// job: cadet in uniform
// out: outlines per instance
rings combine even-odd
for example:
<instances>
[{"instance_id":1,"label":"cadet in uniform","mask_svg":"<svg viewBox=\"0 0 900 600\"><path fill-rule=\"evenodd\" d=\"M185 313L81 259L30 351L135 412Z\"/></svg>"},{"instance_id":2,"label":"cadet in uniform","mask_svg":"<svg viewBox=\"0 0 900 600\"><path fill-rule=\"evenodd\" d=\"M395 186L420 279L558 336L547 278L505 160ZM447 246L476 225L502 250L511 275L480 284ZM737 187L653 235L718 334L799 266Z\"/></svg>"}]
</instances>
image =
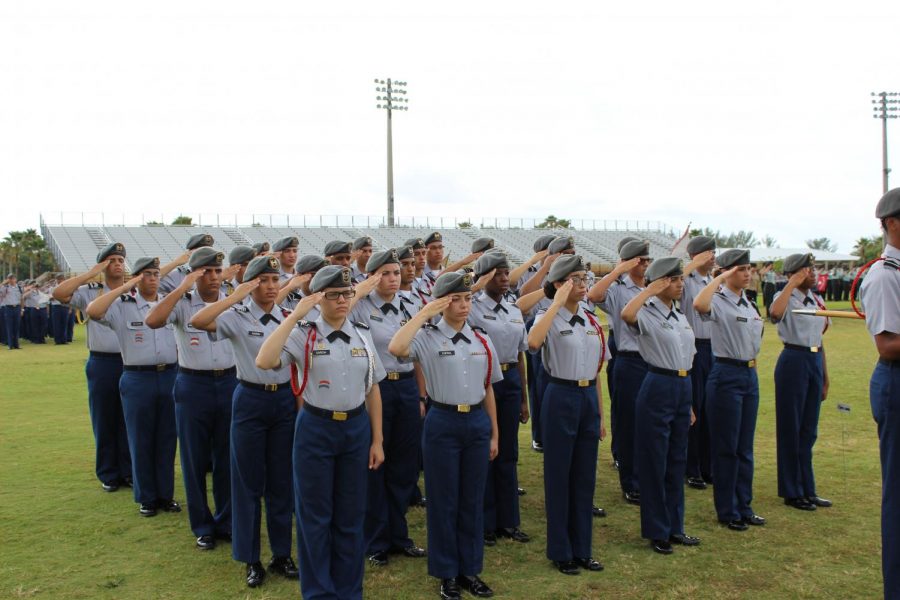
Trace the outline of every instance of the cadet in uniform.
<instances>
[{"instance_id":1,"label":"cadet in uniform","mask_svg":"<svg viewBox=\"0 0 900 600\"><path fill-rule=\"evenodd\" d=\"M229 296L198 311L190 321L193 327L214 333L216 339L227 339L231 343L237 369L238 382L233 396L230 438L231 450L232 558L247 565L247 586L256 587L263 583L265 575L260 559L260 500L265 499L268 537L273 557L268 570L296 579L298 571L291 555L292 486L291 458L296 402L291 389L289 365L271 371L256 368L256 357L264 341L289 313L274 303L280 288L281 267L275 256L258 256L251 261L244 274L243 283ZM247 297L247 303L239 305Z\"/></svg>"},{"instance_id":2,"label":"cadet in uniform","mask_svg":"<svg viewBox=\"0 0 900 600\"><path fill-rule=\"evenodd\" d=\"M422 306L431 300L430 291L430 287L425 284L424 280L424 269L426 261L427 248L422 238L411 238L405 242L405 246L410 247L413 257L413 262L415 270L414 278L410 285L412 293L419 298ZM402 285L400 290L404 289Z\"/></svg>"},{"instance_id":3,"label":"cadet in uniform","mask_svg":"<svg viewBox=\"0 0 900 600\"><path fill-rule=\"evenodd\" d=\"M327 243L324 249L323 254L327 262L332 265L340 266L349 268L352 261L352 246L350 242L334 240Z\"/></svg>"},{"instance_id":4,"label":"cadet in uniform","mask_svg":"<svg viewBox=\"0 0 900 600\"><path fill-rule=\"evenodd\" d=\"M327 266L317 272L310 285L312 295L305 298L265 342L256 361L261 368L277 368L284 364L296 364L301 376L300 388L304 398L303 407L296 420L293 449L293 475L301 591L305 598L362 599L364 563L367 473L378 469L384 460L380 397L377 382L386 376L368 328L348 319L350 297L357 293L351 287L351 273L349 267ZM299 321L314 303L318 303L322 314L314 321Z\"/></svg>"},{"instance_id":5,"label":"cadet in uniform","mask_svg":"<svg viewBox=\"0 0 900 600\"><path fill-rule=\"evenodd\" d=\"M21 322L23 295L23 288L17 281L15 274L11 273L7 275L7 279L0 288L0 307L2 307L3 318L6 336L6 343L10 349L20 349L19 341Z\"/></svg>"},{"instance_id":6,"label":"cadet in uniform","mask_svg":"<svg viewBox=\"0 0 900 600\"><path fill-rule=\"evenodd\" d=\"M87 306L86 313L91 319L104 321L115 333L122 351L123 371L119 385L133 468L134 500L140 504L139 511L143 517L155 516L158 510L180 513L181 507L174 499L174 463L177 440L173 397L172 393L177 365L177 353L171 325L154 331L145 322L147 314L159 301L158 289L161 275L158 258L144 257L133 263L133 277L117 288L98 297ZM136 286L136 293L130 293Z\"/></svg>"},{"instance_id":7,"label":"cadet in uniform","mask_svg":"<svg viewBox=\"0 0 900 600\"><path fill-rule=\"evenodd\" d=\"M885 600L900 598L900 437L900 323L900 220L900 188L896 188L883 195L876 208L876 217L880 219L887 244L882 255L883 261L876 262L864 277L861 291L866 313L866 326L874 341L879 357L870 381L870 401L878 432L883 483L881 522L882 530L882 560Z\"/></svg>"},{"instance_id":8,"label":"cadet in uniform","mask_svg":"<svg viewBox=\"0 0 900 600\"><path fill-rule=\"evenodd\" d=\"M41 308L41 291L33 281L25 289L23 306L25 310L25 315L27 322L27 338L31 342L37 344L41 344L45 343L46 331L46 305Z\"/></svg>"},{"instance_id":9,"label":"cadet in uniform","mask_svg":"<svg viewBox=\"0 0 900 600\"><path fill-rule=\"evenodd\" d=\"M118 339L114 331L106 323L90 319L85 312L89 303L101 295L121 286L124 280L126 250L123 244L113 242L97 254L97 264L84 274L63 281L53 291L53 298L85 313L86 341L89 351L89 356L85 368L87 383L89 411L96 448L95 473L105 491L114 492L122 485L132 485L132 465L119 385L122 374L122 357ZM102 273L104 283L90 281ZM60 334L64 340L66 323L62 321Z\"/></svg>"},{"instance_id":10,"label":"cadet in uniform","mask_svg":"<svg viewBox=\"0 0 900 600\"><path fill-rule=\"evenodd\" d=\"M280 261L281 271L280 278L282 285L295 274L295 266L298 257L299 239L294 236L289 236L277 240L272 246L272 250L276 257Z\"/></svg>"},{"instance_id":11,"label":"cadet in uniform","mask_svg":"<svg viewBox=\"0 0 900 600\"><path fill-rule=\"evenodd\" d=\"M222 282L221 287L226 296L231 295L242 280L245 270L251 260L257 255L257 251L253 247L242 245L238 245L231 250L228 257L230 267L234 269L232 278L225 278Z\"/></svg>"},{"instance_id":12,"label":"cadet in uniform","mask_svg":"<svg viewBox=\"0 0 900 600\"><path fill-rule=\"evenodd\" d=\"M66 330L69 313L71 309L68 303L64 303L57 299L53 295L57 287L65 280L60 276L56 285L50 290L51 294L50 307L50 332L56 345L62 345L68 343L66 339Z\"/></svg>"},{"instance_id":13,"label":"cadet in uniform","mask_svg":"<svg viewBox=\"0 0 900 600\"><path fill-rule=\"evenodd\" d=\"M716 244L714 239L706 236L697 236L688 241L687 250L691 260L685 267L683 292L680 305L688 322L694 331L696 352L691 370L692 390L693 397L692 406L696 419L689 431L686 473L688 485L695 489L706 489L708 482L712 481L710 453L710 432L706 414L706 385L712 365L712 354L710 338L710 323L702 320L693 306L693 300L712 278L712 270L715 265L715 254Z\"/></svg>"},{"instance_id":14,"label":"cadet in uniform","mask_svg":"<svg viewBox=\"0 0 900 600\"><path fill-rule=\"evenodd\" d=\"M529 416L527 398L523 383L525 379L525 353L527 346L524 318L519 308L503 299L509 288L509 263L505 254L490 252L481 256L475 263L475 277L488 279L483 292L474 296L468 322L485 331L495 345L504 380L493 384L499 436L499 452L497 458L489 464L484 506L485 543L492 546L498 536L508 538L518 542L529 542L529 536L519 528L521 522L520 518L517 475L519 422L526 422Z\"/></svg>"},{"instance_id":15,"label":"cadet in uniform","mask_svg":"<svg viewBox=\"0 0 900 600\"><path fill-rule=\"evenodd\" d=\"M828 318L793 314L794 309L819 309L819 300L813 291L816 281L812 254L792 254L784 259L783 270L789 279L784 289L775 294L767 316L777 325L778 334L784 346L775 367L775 391L778 493L789 506L803 510L813 510L817 507L830 507L833 503L817 496L812 460L813 447L816 439L821 404L827 395L828 374L822 337L828 325Z\"/></svg>"},{"instance_id":16,"label":"cadet in uniform","mask_svg":"<svg viewBox=\"0 0 900 600\"><path fill-rule=\"evenodd\" d=\"M760 349L763 332L763 322L755 305L746 299L744 290L750 283L749 250L731 249L717 256L717 263L725 271L713 279L696 297L693 304L703 320L711 323L711 343L714 360L707 384L706 398L711 436L711 449L715 508L720 522L735 531L744 531L751 525L760 526L765 524L765 519L755 514L751 508L753 472L753 445L759 401L756 359Z\"/></svg>"},{"instance_id":17,"label":"cadet in uniform","mask_svg":"<svg viewBox=\"0 0 900 600\"><path fill-rule=\"evenodd\" d=\"M413 248L409 246L403 246L397 249L398 257L400 261L400 285L398 292L403 302L410 305L415 309L410 312L416 312L422 308L430 299L426 295L415 288L416 283L415 270L415 260Z\"/></svg>"},{"instance_id":18,"label":"cadet in uniform","mask_svg":"<svg viewBox=\"0 0 900 600\"><path fill-rule=\"evenodd\" d=\"M271 249L269 242L265 241L261 242L258 242L252 245L252 247L256 252L258 256L266 255L270 253Z\"/></svg>"},{"instance_id":19,"label":"cadet in uniform","mask_svg":"<svg viewBox=\"0 0 900 600\"><path fill-rule=\"evenodd\" d=\"M648 364L648 370L635 401L635 439L641 441L636 445L635 456L641 491L641 536L649 540L654 551L664 555L673 553L672 543L696 547L700 542L699 538L684 534L684 477L688 443L688 433L692 418L692 381L689 377L695 352L694 333L684 314L673 303L682 298L683 276L681 261L678 257L665 257L654 262L646 271L647 286L624 307L621 317L624 323L636 334L641 355Z\"/></svg>"},{"instance_id":20,"label":"cadet in uniform","mask_svg":"<svg viewBox=\"0 0 900 600\"><path fill-rule=\"evenodd\" d=\"M373 253L373 242L371 238L366 236L355 239L352 246L352 254L354 262L351 266L351 274L354 283L359 283L366 278L366 266Z\"/></svg>"},{"instance_id":21,"label":"cadet in uniform","mask_svg":"<svg viewBox=\"0 0 900 600\"><path fill-rule=\"evenodd\" d=\"M190 322L193 315L207 305L226 297L221 288L223 254L210 247L196 249L189 260L190 272L176 289L157 304L146 317L146 324L155 329L174 323L179 367L174 386L175 413L180 450L180 455L190 526L196 538L197 547L204 550L215 548L217 538L231 540L230 464L230 449L229 438L232 396L237 383L235 365L231 345L224 340L212 341L206 332L193 327ZM212 477L215 514L210 511L207 498L206 473L212 455Z\"/></svg>"},{"instance_id":22,"label":"cadet in uniform","mask_svg":"<svg viewBox=\"0 0 900 600\"><path fill-rule=\"evenodd\" d=\"M186 254L181 257L177 262L178 266L167 274L160 282L159 287L159 291L167 294L179 286L181 282L190 271L186 263L191 253L197 249L203 247L211 247L214 242L212 235L201 233L190 237L186 245Z\"/></svg>"},{"instance_id":23,"label":"cadet in uniform","mask_svg":"<svg viewBox=\"0 0 900 600\"><path fill-rule=\"evenodd\" d=\"M485 334L471 328L466 322L471 306L471 275L457 272L447 272L438 277L432 290L435 298L401 328L390 342L389 351L398 358L418 361L425 374L430 405L425 421L422 443L428 504L426 516L428 533L428 573L441 580L441 598L458 600L461 586L480 598L491 596L494 592L478 577L483 567L484 495L488 464L498 453L498 433L492 384L502 380L503 376L493 344ZM442 320L436 325L427 324L427 320L442 313Z\"/></svg>"},{"instance_id":24,"label":"cadet in uniform","mask_svg":"<svg viewBox=\"0 0 900 600\"><path fill-rule=\"evenodd\" d=\"M310 282L315 273L327 264L321 256L315 255L305 255L298 260L295 267L296 275L281 288L276 303L290 310L294 309L303 297L310 295ZM306 316L309 321L315 320L319 314L318 308L312 307Z\"/></svg>"},{"instance_id":25,"label":"cadet in uniform","mask_svg":"<svg viewBox=\"0 0 900 600\"><path fill-rule=\"evenodd\" d=\"M615 409L613 436L616 446L615 455L618 462L620 483L624 499L631 504L640 504L639 482L634 463L635 439L634 435L635 419L635 400L647 370L647 365L640 353L637 335L622 322L621 312L627 303L643 290L645 272L650 264L648 242L635 240L623 245L620 251L620 261L613 270L592 287L587 297L597 304L608 315L611 327L615 332L616 357L613 375L614 379Z\"/></svg>"}]
</instances>

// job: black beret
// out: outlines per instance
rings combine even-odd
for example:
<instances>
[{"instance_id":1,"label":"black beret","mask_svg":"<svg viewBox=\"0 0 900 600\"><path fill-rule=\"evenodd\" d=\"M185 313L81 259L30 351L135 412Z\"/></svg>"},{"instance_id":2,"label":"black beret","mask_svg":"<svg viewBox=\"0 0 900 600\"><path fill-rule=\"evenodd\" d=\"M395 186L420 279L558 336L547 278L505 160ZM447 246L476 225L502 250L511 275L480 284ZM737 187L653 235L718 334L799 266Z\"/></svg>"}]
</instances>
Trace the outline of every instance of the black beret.
<instances>
[{"instance_id":1,"label":"black beret","mask_svg":"<svg viewBox=\"0 0 900 600\"><path fill-rule=\"evenodd\" d=\"M256 250L257 254L262 254L270 250L270 245L268 241L264 241L253 244L253 249Z\"/></svg>"},{"instance_id":2,"label":"black beret","mask_svg":"<svg viewBox=\"0 0 900 600\"><path fill-rule=\"evenodd\" d=\"M136 275L147 269L158 269L160 265L159 258L157 257L143 257L136 260L133 265L132 275Z\"/></svg>"},{"instance_id":3,"label":"black beret","mask_svg":"<svg viewBox=\"0 0 900 600\"><path fill-rule=\"evenodd\" d=\"M402 261L403 260L410 259L414 258L413 252L413 248L409 245L405 245L397 248L398 260Z\"/></svg>"},{"instance_id":4,"label":"black beret","mask_svg":"<svg viewBox=\"0 0 900 600\"><path fill-rule=\"evenodd\" d=\"M648 283L664 277L676 276L683 274L682 266L682 262L680 258L672 256L668 256L654 261L648 268L645 275Z\"/></svg>"},{"instance_id":5,"label":"black beret","mask_svg":"<svg viewBox=\"0 0 900 600\"><path fill-rule=\"evenodd\" d=\"M812 253L804 253L802 254L792 254L785 258L783 262L783 270L784 274L791 274L796 272L803 268L812 266L814 263L814 257Z\"/></svg>"},{"instance_id":6,"label":"black beret","mask_svg":"<svg viewBox=\"0 0 900 600\"><path fill-rule=\"evenodd\" d=\"M231 265L248 263L256 256L257 252L255 248L253 247L242 245L237 245L229 252L229 264Z\"/></svg>"},{"instance_id":7,"label":"black beret","mask_svg":"<svg viewBox=\"0 0 900 600\"><path fill-rule=\"evenodd\" d=\"M437 299L455 293L463 293L471 291L473 279L471 274L463 271L452 271L441 274L437 279L432 289L432 296Z\"/></svg>"},{"instance_id":8,"label":"black beret","mask_svg":"<svg viewBox=\"0 0 900 600\"><path fill-rule=\"evenodd\" d=\"M649 256L649 242L637 240L633 240L626 243L620 248L619 253L620 259L625 260L629 260L638 257Z\"/></svg>"},{"instance_id":9,"label":"black beret","mask_svg":"<svg viewBox=\"0 0 900 600\"><path fill-rule=\"evenodd\" d=\"M637 238L629 236L625 236L618 242L617 247L617 252L621 252L622 248L628 243L632 241L639 241Z\"/></svg>"},{"instance_id":10,"label":"black beret","mask_svg":"<svg viewBox=\"0 0 900 600\"><path fill-rule=\"evenodd\" d=\"M96 262L99 263L114 255L125 257L126 253L125 246L117 241L106 246L98 253Z\"/></svg>"},{"instance_id":11,"label":"black beret","mask_svg":"<svg viewBox=\"0 0 900 600\"><path fill-rule=\"evenodd\" d=\"M424 240L426 246L436 242L442 242L442 236L440 232L433 232L427 236Z\"/></svg>"},{"instance_id":12,"label":"black beret","mask_svg":"<svg viewBox=\"0 0 900 600\"><path fill-rule=\"evenodd\" d=\"M583 259L580 255L564 255L556 259L551 266L548 273L547 278L548 283L558 282L563 280L569 275L574 272L585 270Z\"/></svg>"},{"instance_id":13,"label":"black beret","mask_svg":"<svg viewBox=\"0 0 900 600\"><path fill-rule=\"evenodd\" d=\"M900 216L900 188L894 188L883 195L876 207L876 218L882 219L883 218Z\"/></svg>"},{"instance_id":14,"label":"black beret","mask_svg":"<svg viewBox=\"0 0 900 600\"><path fill-rule=\"evenodd\" d=\"M556 237L555 235L551 234L545 234L536 239L532 247L535 253L548 249L549 245Z\"/></svg>"},{"instance_id":15,"label":"black beret","mask_svg":"<svg viewBox=\"0 0 900 600\"><path fill-rule=\"evenodd\" d=\"M574 240L572 236L561 236L555 238L548 246L548 254L555 254L570 250L574 250Z\"/></svg>"},{"instance_id":16,"label":"black beret","mask_svg":"<svg viewBox=\"0 0 900 600\"><path fill-rule=\"evenodd\" d=\"M330 256L338 254L351 253L351 242L339 241L335 240L327 243L324 249L324 256Z\"/></svg>"},{"instance_id":17,"label":"black beret","mask_svg":"<svg viewBox=\"0 0 900 600\"><path fill-rule=\"evenodd\" d=\"M272 246L272 251L282 251L289 248L295 248L299 246L299 239L295 236L290 236L279 239Z\"/></svg>"},{"instance_id":18,"label":"black beret","mask_svg":"<svg viewBox=\"0 0 900 600\"><path fill-rule=\"evenodd\" d=\"M722 253L717 257L716 261L720 267L727 269L737 266L750 264L750 249L730 249Z\"/></svg>"},{"instance_id":19,"label":"black beret","mask_svg":"<svg viewBox=\"0 0 900 600\"><path fill-rule=\"evenodd\" d=\"M359 250L366 247L373 247L373 242L372 238L367 236L362 237L358 238L353 242L352 249L355 250Z\"/></svg>"},{"instance_id":20,"label":"black beret","mask_svg":"<svg viewBox=\"0 0 900 600\"><path fill-rule=\"evenodd\" d=\"M413 250L422 249L428 248L423 238L411 238L405 241L405 245L410 246Z\"/></svg>"},{"instance_id":21,"label":"black beret","mask_svg":"<svg viewBox=\"0 0 900 600\"><path fill-rule=\"evenodd\" d=\"M242 281L247 282L263 274L271 273L280 274L281 268L278 259L273 256L258 256L251 260L244 273Z\"/></svg>"},{"instance_id":22,"label":"black beret","mask_svg":"<svg viewBox=\"0 0 900 600\"><path fill-rule=\"evenodd\" d=\"M298 260L295 266L295 271L299 274L314 273L328 264L321 256L315 255L305 255Z\"/></svg>"},{"instance_id":23,"label":"black beret","mask_svg":"<svg viewBox=\"0 0 900 600\"><path fill-rule=\"evenodd\" d=\"M475 262L474 273L478 276L484 275L494 269L500 268L504 268L508 269L510 265L505 254L498 252L489 252L484 254Z\"/></svg>"},{"instance_id":24,"label":"black beret","mask_svg":"<svg viewBox=\"0 0 900 600\"><path fill-rule=\"evenodd\" d=\"M687 247L687 251L689 255L693 256L706 251L716 250L716 244L715 239L707 236L697 236L689 240Z\"/></svg>"},{"instance_id":25,"label":"black beret","mask_svg":"<svg viewBox=\"0 0 900 600\"><path fill-rule=\"evenodd\" d=\"M212 248L208 247L201 247L192 253L187 265L193 270L206 267L218 267L222 266L225 257L223 253Z\"/></svg>"},{"instance_id":26,"label":"black beret","mask_svg":"<svg viewBox=\"0 0 900 600\"><path fill-rule=\"evenodd\" d=\"M347 288L351 287L351 272L349 268L343 267L336 265L329 265L320 269L313 277L310 283L310 291L315 293L327 288Z\"/></svg>"},{"instance_id":27,"label":"black beret","mask_svg":"<svg viewBox=\"0 0 900 600\"><path fill-rule=\"evenodd\" d=\"M186 245L186 249L191 250L203 247L208 247L212 246L214 241L212 236L208 234L203 233L199 234L196 234L190 237Z\"/></svg>"},{"instance_id":28,"label":"black beret","mask_svg":"<svg viewBox=\"0 0 900 600\"><path fill-rule=\"evenodd\" d=\"M366 267L366 273L373 273L379 268L387 264L399 264L400 261L398 253L394 248L374 253L367 262Z\"/></svg>"},{"instance_id":29,"label":"black beret","mask_svg":"<svg viewBox=\"0 0 900 600\"><path fill-rule=\"evenodd\" d=\"M477 239L472 243L471 248L471 252L476 253L480 252L484 252L490 249L494 248L495 242L493 238L489 237L482 237Z\"/></svg>"}]
</instances>

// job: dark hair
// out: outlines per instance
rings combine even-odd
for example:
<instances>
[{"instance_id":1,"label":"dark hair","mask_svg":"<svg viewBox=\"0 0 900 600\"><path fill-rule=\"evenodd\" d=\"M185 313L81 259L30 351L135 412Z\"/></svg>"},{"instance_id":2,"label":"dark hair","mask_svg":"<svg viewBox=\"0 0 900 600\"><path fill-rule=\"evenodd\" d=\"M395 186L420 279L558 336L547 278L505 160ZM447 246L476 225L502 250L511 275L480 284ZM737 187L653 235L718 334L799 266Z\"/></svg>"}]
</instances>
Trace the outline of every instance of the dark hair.
<instances>
[{"instance_id":1,"label":"dark hair","mask_svg":"<svg viewBox=\"0 0 900 600\"><path fill-rule=\"evenodd\" d=\"M555 287L553 282L546 282L543 287L544 294L547 298L552 299L554 298L556 294L557 288Z\"/></svg>"}]
</instances>

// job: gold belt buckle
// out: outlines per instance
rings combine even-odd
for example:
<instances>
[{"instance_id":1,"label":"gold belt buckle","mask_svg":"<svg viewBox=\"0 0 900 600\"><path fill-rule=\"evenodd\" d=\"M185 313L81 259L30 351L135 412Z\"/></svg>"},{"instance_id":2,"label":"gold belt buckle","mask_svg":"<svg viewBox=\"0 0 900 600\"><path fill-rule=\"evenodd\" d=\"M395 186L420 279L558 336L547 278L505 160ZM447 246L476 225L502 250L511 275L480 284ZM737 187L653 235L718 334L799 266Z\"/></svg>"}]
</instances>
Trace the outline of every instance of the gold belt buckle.
<instances>
[{"instance_id":1,"label":"gold belt buckle","mask_svg":"<svg viewBox=\"0 0 900 600\"><path fill-rule=\"evenodd\" d=\"M678 372L678 376L681 377L685 377L688 375L687 370L683 369L679 369Z\"/></svg>"},{"instance_id":2,"label":"gold belt buckle","mask_svg":"<svg viewBox=\"0 0 900 600\"><path fill-rule=\"evenodd\" d=\"M750 368L756 367L756 360L754 359L749 361L748 360L747 366Z\"/></svg>"},{"instance_id":3,"label":"gold belt buckle","mask_svg":"<svg viewBox=\"0 0 900 600\"><path fill-rule=\"evenodd\" d=\"M590 380L586 379L581 379L577 381L578 388L579 387L588 387L590 384Z\"/></svg>"},{"instance_id":4,"label":"gold belt buckle","mask_svg":"<svg viewBox=\"0 0 900 600\"><path fill-rule=\"evenodd\" d=\"M156 365L156 371L158 372L162 372L166 370L166 365L164 364L160 364Z\"/></svg>"},{"instance_id":5,"label":"gold belt buckle","mask_svg":"<svg viewBox=\"0 0 900 600\"><path fill-rule=\"evenodd\" d=\"M819 352L819 348L817 347L810 347L810 352L814 353L818 353Z\"/></svg>"},{"instance_id":6,"label":"gold belt buckle","mask_svg":"<svg viewBox=\"0 0 900 600\"><path fill-rule=\"evenodd\" d=\"M398 372L388 372L387 375L387 379L393 381L399 380L400 378L400 373Z\"/></svg>"},{"instance_id":7,"label":"gold belt buckle","mask_svg":"<svg viewBox=\"0 0 900 600\"><path fill-rule=\"evenodd\" d=\"M213 374L215 377L219 377L223 375L224 371L224 369L213 369Z\"/></svg>"},{"instance_id":8,"label":"gold belt buckle","mask_svg":"<svg viewBox=\"0 0 900 600\"><path fill-rule=\"evenodd\" d=\"M348 417L348 416L347 412L337 411L333 411L332 415L332 419L336 421L346 421Z\"/></svg>"},{"instance_id":9,"label":"gold belt buckle","mask_svg":"<svg viewBox=\"0 0 900 600\"><path fill-rule=\"evenodd\" d=\"M508 363L504 363L502 364L501 365L501 371L505 372L509 370L510 366Z\"/></svg>"},{"instance_id":10,"label":"gold belt buckle","mask_svg":"<svg viewBox=\"0 0 900 600\"><path fill-rule=\"evenodd\" d=\"M471 409L470 405L457 405L457 412L464 413L468 413L472 410Z\"/></svg>"},{"instance_id":11,"label":"gold belt buckle","mask_svg":"<svg viewBox=\"0 0 900 600\"><path fill-rule=\"evenodd\" d=\"M278 384L273 384L269 383L271 384L264 384L264 387L265 391L274 392L278 390Z\"/></svg>"}]
</instances>

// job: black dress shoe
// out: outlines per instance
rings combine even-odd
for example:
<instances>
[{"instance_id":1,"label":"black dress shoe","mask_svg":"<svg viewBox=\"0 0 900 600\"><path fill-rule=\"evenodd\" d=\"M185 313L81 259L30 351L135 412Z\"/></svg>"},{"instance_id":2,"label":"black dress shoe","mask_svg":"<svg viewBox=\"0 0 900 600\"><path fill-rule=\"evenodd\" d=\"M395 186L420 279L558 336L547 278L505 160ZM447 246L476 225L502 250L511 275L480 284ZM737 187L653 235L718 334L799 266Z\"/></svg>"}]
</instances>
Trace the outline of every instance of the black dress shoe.
<instances>
[{"instance_id":1,"label":"black dress shoe","mask_svg":"<svg viewBox=\"0 0 900 600\"><path fill-rule=\"evenodd\" d=\"M125 477L120 480L120 485L125 487L132 488L133 488L133 479L130 477Z\"/></svg>"},{"instance_id":2,"label":"black dress shoe","mask_svg":"<svg viewBox=\"0 0 900 600\"><path fill-rule=\"evenodd\" d=\"M688 477L687 482L688 486L694 489L703 490L707 489L707 484L702 478L698 477Z\"/></svg>"},{"instance_id":3,"label":"black dress shoe","mask_svg":"<svg viewBox=\"0 0 900 600\"><path fill-rule=\"evenodd\" d=\"M526 543L530 541L530 536L516 527L517 528L501 528L496 531L496 536L507 538L520 543Z\"/></svg>"},{"instance_id":4,"label":"black dress shoe","mask_svg":"<svg viewBox=\"0 0 900 600\"><path fill-rule=\"evenodd\" d=\"M261 563L257 561L257 562L248 564L247 569L246 582L249 587L254 588L260 586L263 582L266 574Z\"/></svg>"},{"instance_id":5,"label":"black dress shoe","mask_svg":"<svg viewBox=\"0 0 900 600\"><path fill-rule=\"evenodd\" d=\"M536 442L537 441L532 441L532 449L537 452L543 452L544 449L542 443Z\"/></svg>"},{"instance_id":6,"label":"black dress shoe","mask_svg":"<svg viewBox=\"0 0 900 600\"><path fill-rule=\"evenodd\" d=\"M140 506L139 511L142 516L149 517L155 516L157 513L157 506L155 502L149 503L141 503Z\"/></svg>"},{"instance_id":7,"label":"black dress shoe","mask_svg":"<svg viewBox=\"0 0 900 600\"><path fill-rule=\"evenodd\" d=\"M618 471L619 469L620 464L618 460L614 460L613 463L613 465L614 469Z\"/></svg>"},{"instance_id":8,"label":"black dress shoe","mask_svg":"<svg viewBox=\"0 0 900 600\"><path fill-rule=\"evenodd\" d=\"M652 549L656 552L664 555L668 555L673 553L673 549L671 543L666 540L652 540L651 545Z\"/></svg>"},{"instance_id":9,"label":"black dress shoe","mask_svg":"<svg viewBox=\"0 0 900 600\"><path fill-rule=\"evenodd\" d=\"M297 579L299 576L299 571L291 556L286 557L273 557L268 566L269 572L277 573L289 579Z\"/></svg>"},{"instance_id":10,"label":"black dress shoe","mask_svg":"<svg viewBox=\"0 0 900 600\"><path fill-rule=\"evenodd\" d=\"M602 571L604 568L602 564L598 561L592 558L575 558L574 561L576 565L585 570L592 571Z\"/></svg>"},{"instance_id":11,"label":"black dress shoe","mask_svg":"<svg viewBox=\"0 0 900 600\"><path fill-rule=\"evenodd\" d=\"M368 556L368 560L373 566L382 567L388 564L389 559L387 551L378 551Z\"/></svg>"},{"instance_id":12,"label":"black dress shoe","mask_svg":"<svg viewBox=\"0 0 900 600\"><path fill-rule=\"evenodd\" d=\"M825 508L832 507L833 503L829 500L816 496L809 496L805 499L811 504L818 507Z\"/></svg>"},{"instance_id":13,"label":"black dress shoe","mask_svg":"<svg viewBox=\"0 0 900 600\"><path fill-rule=\"evenodd\" d=\"M162 510L166 512L181 512L181 506L177 502L172 499L158 499L157 502L157 507Z\"/></svg>"},{"instance_id":14,"label":"black dress shoe","mask_svg":"<svg viewBox=\"0 0 900 600\"><path fill-rule=\"evenodd\" d=\"M396 554L401 554L408 557L413 558L422 558L427 556L426 550L413 544L413 545L406 547L391 548L390 552Z\"/></svg>"},{"instance_id":15,"label":"black dress shoe","mask_svg":"<svg viewBox=\"0 0 900 600\"><path fill-rule=\"evenodd\" d=\"M749 516L743 518L744 523L753 526L764 526L766 523L766 519L752 512Z\"/></svg>"},{"instance_id":16,"label":"black dress shoe","mask_svg":"<svg viewBox=\"0 0 900 600\"><path fill-rule=\"evenodd\" d=\"M211 535L202 535L197 538L196 543L197 547L202 550L211 550L215 548L216 544L215 538Z\"/></svg>"},{"instance_id":17,"label":"black dress shoe","mask_svg":"<svg viewBox=\"0 0 900 600\"><path fill-rule=\"evenodd\" d=\"M784 504L800 510L811 511L816 510L816 505L811 503L805 498L799 497L795 498L785 498Z\"/></svg>"},{"instance_id":18,"label":"black dress shoe","mask_svg":"<svg viewBox=\"0 0 900 600\"><path fill-rule=\"evenodd\" d=\"M597 506L593 506L592 509L592 515L595 517L602 518L607 516L606 510L602 508Z\"/></svg>"},{"instance_id":19,"label":"black dress shoe","mask_svg":"<svg viewBox=\"0 0 900 600\"><path fill-rule=\"evenodd\" d=\"M526 495L526 491L524 488L518 487L517 488L517 494L518 496L522 496Z\"/></svg>"},{"instance_id":20,"label":"black dress shoe","mask_svg":"<svg viewBox=\"0 0 900 600\"><path fill-rule=\"evenodd\" d=\"M427 506L426 505L427 501L425 496L421 496L413 505L414 506L423 508Z\"/></svg>"},{"instance_id":21,"label":"black dress shoe","mask_svg":"<svg viewBox=\"0 0 900 600\"><path fill-rule=\"evenodd\" d=\"M700 538L683 534L672 534L669 539L670 543L678 544L686 546L695 546L699 545L701 541Z\"/></svg>"},{"instance_id":22,"label":"black dress shoe","mask_svg":"<svg viewBox=\"0 0 900 600\"><path fill-rule=\"evenodd\" d=\"M640 496L639 492L631 491L623 492L623 497L627 503L635 505L640 505Z\"/></svg>"},{"instance_id":23,"label":"black dress shoe","mask_svg":"<svg viewBox=\"0 0 900 600\"><path fill-rule=\"evenodd\" d=\"M465 589L474 596L484 598L493 596L493 590L477 576L469 576L461 575L457 577L457 582L460 586L460 587Z\"/></svg>"},{"instance_id":24,"label":"black dress shoe","mask_svg":"<svg viewBox=\"0 0 900 600\"><path fill-rule=\"evenodd\" d=\"M578 565L573 559L569 561L554 561L554 564L559 572L568 575L578 575L580 572Z\"/></svg>"},{"instance_id":25,"label":"black dress shoe","mask_svg":"<svg viewBox=\"0 0 900 600\"><path fill-rule=\"evenodd\" d=\"M750 526L742 520L744 519L736 519L738 520L724 521L719 521L729 529L736 531L746 531Z\"/></svg>"},{"instance_id":26,"label":"black dress shoe","mask_svg":"<svg viewBox=\"0 0 900 600\"><path fill-rule=\"evenodd\" d=\"M442 600L460 600L460 588L455 578L448 579L441 579L440 596Z\"/></svg>"},{"instance_id":27,"label":"black dress shoe","mask_svg":"<svg viewBox=\"0 0 900 600\"><path fill-rule=\"evenodd\" d=\"M484 534L484 545L492 547L496 545L497 541L497 537L495 533L488 532Z\"/></svg>"},{"instance_id":28,"label":"black dress shoe","mask_svg":"<svg viewBox=\"0 0 900 600\"><path fill-rule=\"evenodd\" d=\"M118 481L114 482L110 482L101 484L103 491L111 493L117 491L119 488L119 482Z\"/></svg>"}]
</instances>

